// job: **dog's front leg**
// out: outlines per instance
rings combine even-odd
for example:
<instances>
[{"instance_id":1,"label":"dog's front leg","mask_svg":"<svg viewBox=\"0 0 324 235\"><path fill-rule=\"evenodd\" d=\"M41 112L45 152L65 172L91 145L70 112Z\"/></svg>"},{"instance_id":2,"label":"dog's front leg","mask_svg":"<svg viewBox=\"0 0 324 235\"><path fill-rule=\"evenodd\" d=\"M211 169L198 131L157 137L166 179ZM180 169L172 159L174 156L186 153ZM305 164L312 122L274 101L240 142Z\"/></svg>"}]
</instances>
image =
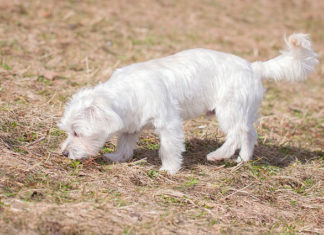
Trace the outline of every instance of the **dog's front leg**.
<instances>
[{"instance_id":1,"label":"dog's front leg","mask_svg":"<svg viewBox=\"0 0 324 235\"><path fill-rule=\"evenodd\" d=\"M162 162L162 166L159 170L166 170L170 175L177 173L181 167L182 163L182 154L185 150L184 140L184 136L182 128L182 121L174 121L171 123L167 123L165 127L159 128L160 138L160 145L159 154Z\"/></svg>"},{"instance_id":2,"label":"dog's front leg","mask_svg":"<svg viewBox=\"0 0 324 235\"><path fill-rule=\"evenodd\" d=\"M135 132L137 133L124 133L119 136L117 144L117 151L114 153L108 153L104 155L108 160L115 162L124 162L132 158L134 149L135 149L137 141L139 136L139 132Z\"/></svg>"}]
</instances>

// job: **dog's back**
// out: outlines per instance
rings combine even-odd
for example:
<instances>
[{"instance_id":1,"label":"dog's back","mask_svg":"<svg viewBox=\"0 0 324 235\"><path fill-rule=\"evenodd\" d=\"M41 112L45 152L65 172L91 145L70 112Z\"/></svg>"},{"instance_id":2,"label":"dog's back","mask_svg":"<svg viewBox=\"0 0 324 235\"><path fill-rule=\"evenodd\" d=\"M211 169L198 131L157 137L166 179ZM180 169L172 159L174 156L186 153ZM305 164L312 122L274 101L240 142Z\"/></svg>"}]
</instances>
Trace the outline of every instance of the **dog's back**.
<instances>
[{"instance_id":1,"label":"dog's back","mask_svg":"<svg viewBox=\"0 0 324 235\"><path fill-rule=\"evenodd\" d=\"M228 98L228 96L235 96L239 90L249 89L262 85L258 79L253 79L253 73L251 65L249 62L237 56L212 50L197 48L183 51L163 58L155 59L140 63L133 64L119 69L115 72L108 83L110 86L114 83L124 83L130 86L138 86L146 90L153 90L155 95L162 95L156 90L166 90L171 101L177 108L181 110L181 115L183 119L193 118L203 113L216 108L218 102ZM142 96L150 95L150 92L142 92L141 88L131 90L141 92ZM145 97L147 102L156 102L156 98Z\"/></svg>"}]
</instances>

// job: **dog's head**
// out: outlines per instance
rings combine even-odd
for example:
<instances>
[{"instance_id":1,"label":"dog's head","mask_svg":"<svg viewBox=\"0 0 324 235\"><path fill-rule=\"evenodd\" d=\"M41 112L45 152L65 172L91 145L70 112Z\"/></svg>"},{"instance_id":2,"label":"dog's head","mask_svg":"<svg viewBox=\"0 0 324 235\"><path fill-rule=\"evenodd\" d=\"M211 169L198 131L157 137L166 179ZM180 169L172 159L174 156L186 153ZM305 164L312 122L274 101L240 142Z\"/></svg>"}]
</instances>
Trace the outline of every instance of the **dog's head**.
<instances>
[{"instance_id":1,"label":"dog's head","mask_svg":"<svg viewBox=\"0 0 324 235\"><path fill-rule=\"evenodd\" d=\"M67 138L62 145L62 154L71 159L77 159L86 158L96 154L104 144L106 140L117 132L122 128L123 124L118 114L114 112L107 97L101 92L92 88L86 88L73 95L70 101L67 105L63 116L61 120L58 124L59 128L67 133Z\"/></svg>"}]
</instances>

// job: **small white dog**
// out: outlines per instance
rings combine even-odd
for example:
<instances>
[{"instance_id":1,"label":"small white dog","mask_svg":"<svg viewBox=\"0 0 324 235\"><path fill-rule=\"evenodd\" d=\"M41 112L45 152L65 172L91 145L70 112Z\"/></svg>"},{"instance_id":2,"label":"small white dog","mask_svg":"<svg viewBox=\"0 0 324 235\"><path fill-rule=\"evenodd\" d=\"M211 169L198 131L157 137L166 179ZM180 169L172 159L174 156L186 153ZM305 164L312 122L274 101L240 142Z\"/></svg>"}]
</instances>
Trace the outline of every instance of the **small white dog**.
<instances>
[{"instance_id":1,"label":"small white dog","mask_svg":"<svg viewBox=\"0 0 324 235\"><path fill-rule=\"evenodd\" d=\"M231 158L236 150L240 149L238 161L248 161L252 156L257 135L253 125L257 117L257 112L263 97L264 91L262 84L263 79L271 78L275 80L301 81L306 79L309 73L314 71L314 66L318 63L317 54L313 51L308 34L293 34L286 40L287 50L283 52L279 56L267 61L251 63L234 55L206 49L193 49L180 52L170 56L141 63L137 63L116 70L108 81L93 88L86 88L73 95L58 126L63 130L67 132L68 136L62 147L63 155L67 156L72 159L80 159L96 154L108 139L115 135L119 135L116 153L104 154L108 160L120 162L130 160L141 130L147 127L153 127L159 133L161 142L159 152L162 163L161 170L165 170L171 174L175 174L181 167L182 161L182 153L185 149L182 125L183 121L211 111L215 112L221 129L226 135L226 141L221 147L207 155L207 159L212 161Z\"/></svg>"}]
</instances>

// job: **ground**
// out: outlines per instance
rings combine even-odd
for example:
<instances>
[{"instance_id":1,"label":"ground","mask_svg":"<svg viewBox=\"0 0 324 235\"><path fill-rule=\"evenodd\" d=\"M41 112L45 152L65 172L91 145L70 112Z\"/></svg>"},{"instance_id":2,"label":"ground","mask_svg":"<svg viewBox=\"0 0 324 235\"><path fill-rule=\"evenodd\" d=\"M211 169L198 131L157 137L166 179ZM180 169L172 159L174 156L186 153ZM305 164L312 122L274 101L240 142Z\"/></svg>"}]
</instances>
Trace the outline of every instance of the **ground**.
<instances>
[{"instance_id":1,"label":"ground","mask_svg":"<svg viewBox=\"0 0 324 235\"><path fill-rule=\"evenodd\" d=\"M128 64L168 55L184 49L202 47L233 53L251 61L268 59L277 55L284 45L283 35L298 32L310 33L316 52L322 62L324 49L324 1L314 0L279 0L267 1L257 0L223 1L201 0L186 1L158 0L154 1L144 0L135 1L117 0L106 1L90 0L0 1L0 233L7 234L204 234L224 233L229 234L271 233L290 234L301 233L324 234L324 120L323 81L324 65L320 63L308 81L301 83L265 82L266 94L260 110L260 116L257 126L259 136L253 160L247 163L236 165L232 161L212 163L206 161L206 154L221 145L224 139L215 119L200 118L185 122L186 138L185 167L174 177L159 171L160 163L157 153L160 140L151 132L142 133L133 161L121 164L105 163L100 156L115 149L114 141L108 142L97 156L82 162L69 160L60 155L59 147L66 135L56 127L66 102L73 93L82 87L93 85L108 79L114 69Z\"/></svg>"}]
</instances>

